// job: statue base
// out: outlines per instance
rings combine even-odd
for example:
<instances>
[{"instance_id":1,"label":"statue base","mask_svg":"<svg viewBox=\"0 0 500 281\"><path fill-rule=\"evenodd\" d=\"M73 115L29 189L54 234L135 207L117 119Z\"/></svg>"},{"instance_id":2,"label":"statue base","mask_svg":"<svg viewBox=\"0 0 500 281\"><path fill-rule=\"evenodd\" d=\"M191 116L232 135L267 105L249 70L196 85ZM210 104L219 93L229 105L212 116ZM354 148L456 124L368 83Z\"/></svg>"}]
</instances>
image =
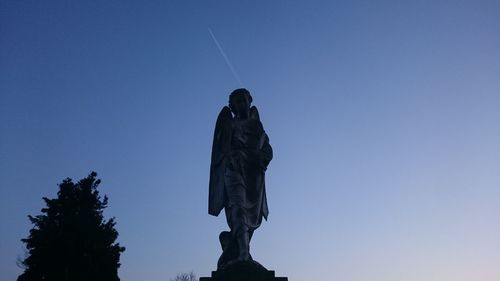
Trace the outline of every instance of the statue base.
<instances>
[{"instance_id":1,"label":"statue base","mask_svg":"<svg viewBox=\"0 0 500 281\"><path fill-rule=\"evenodd\" d=\"M288 281L288 277L276 277L274 271L268 270L259 264L252 261L246 262L239 262L226 267L227 268L216 270L218 271L212 271L211 277L200 277L199 281Z\"/></svg>"}]
</instances>

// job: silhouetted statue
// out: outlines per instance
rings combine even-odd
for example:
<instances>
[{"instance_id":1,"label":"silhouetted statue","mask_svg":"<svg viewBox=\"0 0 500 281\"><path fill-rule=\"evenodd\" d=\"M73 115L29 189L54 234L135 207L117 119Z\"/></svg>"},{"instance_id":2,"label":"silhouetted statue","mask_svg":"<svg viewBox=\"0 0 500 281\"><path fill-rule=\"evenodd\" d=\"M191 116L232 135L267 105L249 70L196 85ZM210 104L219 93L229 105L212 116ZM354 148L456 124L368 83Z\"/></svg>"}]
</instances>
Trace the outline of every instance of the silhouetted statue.
<instances>
[{"instance_id":1,"label":"silhouetted statue","mask_svg":"<svg viewBox=\"0 0 500 281\"><path fill-rule=\"evenodd\" d=\"M247 89L235 89L229 96L229 107L225 105L219 114L216 123L212 151L209 188L209 214L218 216L224 207L230 232L222 232L219 236L223 252L218 262L218 270L239 262L253 261L249 251L249 244L255 229L259 227L264 217L267 221L268 211L265 186L265 171L273 156L272 148L269 143L269 139L260 120L256 106L251 107L252 97Z\"/></svg>"}]
</instances>

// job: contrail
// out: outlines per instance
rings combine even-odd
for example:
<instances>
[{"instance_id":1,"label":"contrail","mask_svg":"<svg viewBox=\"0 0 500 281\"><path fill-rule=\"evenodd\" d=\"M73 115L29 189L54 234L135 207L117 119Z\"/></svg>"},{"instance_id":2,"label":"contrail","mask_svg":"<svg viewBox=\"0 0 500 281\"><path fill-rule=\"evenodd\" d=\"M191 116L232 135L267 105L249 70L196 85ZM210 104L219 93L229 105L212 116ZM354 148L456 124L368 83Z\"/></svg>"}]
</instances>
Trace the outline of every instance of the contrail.
<instances>
[{"instance_id":1,"label":"contrail","mask_svg":"<svg viewBox=\"0 0 500 281\"><path fill-rule=\"evenodd\" d=\"M218 48L226 63L232 73L234 77L240 85L241 87L243 84L239 76L229 60L229 59L222 48L220 44L216 38L214 34L210 28L208 28L208 30L214 42Z\"/></svg>"}]
</instances>

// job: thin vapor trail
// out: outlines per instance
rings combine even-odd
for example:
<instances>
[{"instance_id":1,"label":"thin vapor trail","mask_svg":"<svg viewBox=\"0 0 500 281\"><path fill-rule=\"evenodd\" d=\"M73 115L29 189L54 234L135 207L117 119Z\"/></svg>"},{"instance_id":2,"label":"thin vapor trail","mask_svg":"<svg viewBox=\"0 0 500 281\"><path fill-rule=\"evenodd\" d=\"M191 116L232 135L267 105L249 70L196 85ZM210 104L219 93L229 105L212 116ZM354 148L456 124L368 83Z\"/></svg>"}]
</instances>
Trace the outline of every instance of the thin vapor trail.
<instances>
[{"instance_id":1,"label":"thin vapor trail","mask_svg":"<svg viewBox=\"0 0 500 281\"><path fill-rule=\"evenodd\" d=\"M229 59L222 48L222 47L216 38L214 34L210 28L208 28L208 30L213 40L216 45L229 68L232 73L234 77L240 85L241 87L243 84L239 76L229 60Z\"/></svg>"}]
</instances>

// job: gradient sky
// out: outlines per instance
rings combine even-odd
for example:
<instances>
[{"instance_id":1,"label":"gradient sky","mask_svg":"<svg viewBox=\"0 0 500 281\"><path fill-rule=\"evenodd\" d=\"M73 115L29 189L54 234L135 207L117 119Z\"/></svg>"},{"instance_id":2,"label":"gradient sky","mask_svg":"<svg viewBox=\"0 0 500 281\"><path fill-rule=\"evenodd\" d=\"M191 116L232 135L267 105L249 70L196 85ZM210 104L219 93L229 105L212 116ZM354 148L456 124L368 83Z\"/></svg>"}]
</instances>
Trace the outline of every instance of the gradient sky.
<instances>
[{"instance_id":1,"label":"gradient sky","mask_svg":"<svg viewBox=\"0 0 500 281\"><path fill-rule=\"evenodd\" d=\"M102 180L101 192L109 196L109 207L104 214L116 217L120 243L128 249L122 255L119 275L123 281L168 280L179 272L193 271L199 276L210 276L220 253L217 235L227 228L223 215L217 218L207 215L209 164L216 115L227 102L229 92L238 86L208 32L210 26L244 83L251 92L276 155L266 174L270 217L255 234L251 247L254 258L291 281L500 281L500 1L87 1L0 1L0 280L14 280L22 270L16 266L16 259L23 256L24 246L19 239L26 237L31 226L26 216L40 214L43 196L55 197L58 183L68 176L77 180L95 170Z\"/></svg>"}]
</instances>

